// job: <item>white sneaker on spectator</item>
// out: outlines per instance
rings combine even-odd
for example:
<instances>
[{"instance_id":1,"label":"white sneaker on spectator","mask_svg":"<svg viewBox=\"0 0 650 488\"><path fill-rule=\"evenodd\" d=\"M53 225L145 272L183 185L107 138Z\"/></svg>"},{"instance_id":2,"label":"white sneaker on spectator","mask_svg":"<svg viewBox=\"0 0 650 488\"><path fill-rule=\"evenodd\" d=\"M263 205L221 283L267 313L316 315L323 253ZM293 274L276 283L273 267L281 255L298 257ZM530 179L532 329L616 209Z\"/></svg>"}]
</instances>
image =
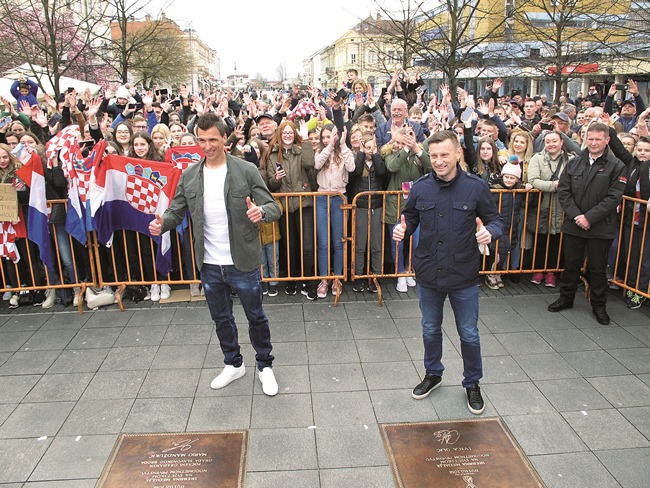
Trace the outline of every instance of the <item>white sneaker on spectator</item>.
<instances>
[{"instance_id":1,"label":"white sneaker on spectator","mask_svg":"<svg viewBox=\"0 0 650 488\"><path fill-rule=\"evenodd\" d=\"M404 277L400 277L397 279L396 290L401 293L405 293L408 292L408 288L406 278Z\"/></svg>"},{"instance_id":2,"label":"white sneaker on spectator","mask_svg":"<svg viewBox=\"0 0 650 488\"><path fill-rule=\"evenodd\" d=\"M170 298L170 296L171 290L169 285L167 284L163 284L159 287L161 288L160 297L162 299L166 299Z\"/></svg>"},{"instance_id":3,"label":"white sneaker on spectator","mask_svg":"<svg viewBox=\"0 0 650 488\"><path fill-rule=\"evenodd\" d=\"M415 287L416 285L416 280L412 277L408 276L410 277L406 277L406 283L408 287Z\"/></svg>"},{"instance_id":4,"label":"white sneaker on spectator","mask_svg":"<svg viewBox=\"0 0 650 488\"><path fill-rule=\"evenodd\" d=\"M45 301L41 305L43 309L48 309L53 307L56 302L56 290L54 289L47 289L46 292L46 297Z\"/></svg>"},{"instance_id":5,"label":"white sneaker on spectator","mask_svg":"<svg viewBox=\"0 0 650 488\"><path fill-rule=\"evenodd\" d=\"M210 385L212 389L218 389L223 388L229 384L233 381L244 376L245 372L245 367L243 363L240 367L235 367L231 365L226 365L225 367L219 375L213 379Z\"/></svg>"},{"instance_id":6,"label":"white sneaker on spectator","mask_svg":"<svg viewBox=\"0 0 650 488\"><path fill-rule=\"evenodd\" d=\"M278 392L278 385L271 367L266 367L257 373L262 384L262 388L264 393L268 396L275 396Z\"/></svg>"},{"instance_id":7,"label":"white sneaker on spectator","mask_svg":"<svg viewBox=\"0 0 650 488\"><path fill-rule=\"evenodd\" d=\"M6 291L8 292L4 292L2 299L4 301L9 301L11 298L13 294L11 291ZM7 288L12 288L12 286L11 285L7 285Z\"/></svg>"},{"instance_id":8,"label":"white sneaker on spectator","mask_svg":"<svg viewBox=\"0 0 650 488\"><path fill-rule=\"evenodd\" d=\"M161 293L160 286L160 285L155 284L151 286L150 291L150 300L156 302L160 300L161 296L160 291Z\"/></svg>"},{"instance_id":9,"label":"white sneaker on spectator","mask_svg":"<svg viewBox=\"0 0 650 488\"><path fill-rule=\"evenodd\" d=\"M80 287L74 287L74 291L73 306L77 308L79 303Z\"/></svg>"},{"instance_id":10,"label":"white sneaker on spectator","mask_svg":"<svg viewBox=\"0 0 650 488\"><path fill-rule=\"evenodd\" d=\"M195 297L200 295L201 294L200 290L200 286L201 285L193 283L195 284L190 284L190 296Z\"/></svg>"}]
</instances>

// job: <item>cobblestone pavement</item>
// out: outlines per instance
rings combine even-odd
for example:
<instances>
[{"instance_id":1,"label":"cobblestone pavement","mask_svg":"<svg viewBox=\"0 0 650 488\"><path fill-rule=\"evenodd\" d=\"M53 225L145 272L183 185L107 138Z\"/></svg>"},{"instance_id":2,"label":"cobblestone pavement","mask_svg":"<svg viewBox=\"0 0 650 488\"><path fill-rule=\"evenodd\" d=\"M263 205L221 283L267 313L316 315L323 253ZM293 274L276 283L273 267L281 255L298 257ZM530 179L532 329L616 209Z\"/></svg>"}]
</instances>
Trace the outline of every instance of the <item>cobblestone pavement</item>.
<instances>
[{"instance_id":1,"label":"cobblestone pavement","mask_svg":"<svg viewBox=\"0 0 650 488\"><path fill-rule=\"evenodd\" d=\"M390 281L383 282L385 306L378 307L375 294L355 294L347 283L339 307L332 306L332 298L310 302L300 295L265 298L265 309L271 321L279 396L266 398L254 373L254 354L245 333L240 334L247 368L245 377L216 392L208 386L222 366L222 356L204 302L173 304L129 303L124 313L113 307L81 315L57 305L50 311L25 306L13 311L0 304L0 487L82 488L95 486L119 433L248 429L250 434L246 478L246 487L392 488L394 484L377 424L469 418L461 382L462 364L451 309L446 305L444 356L446 371L443 385L424 400L412 400L410 391L423 375L420 318L415 289L399 295ZM584 299L577 299L574 308L557 314L548 313L545 306L556 298L556 291L524 283L507 283L503 290L481 289L480 320L485 376L481 383L486 403L485 417L501 416L549 487L598 488L647 486L650 475L650 307L629 311L618 294L611 293L608 309L613 320L609 326L598 325ZM240 326L246 321L239 305L235 315Z\"/></svg>"}]
</instances>

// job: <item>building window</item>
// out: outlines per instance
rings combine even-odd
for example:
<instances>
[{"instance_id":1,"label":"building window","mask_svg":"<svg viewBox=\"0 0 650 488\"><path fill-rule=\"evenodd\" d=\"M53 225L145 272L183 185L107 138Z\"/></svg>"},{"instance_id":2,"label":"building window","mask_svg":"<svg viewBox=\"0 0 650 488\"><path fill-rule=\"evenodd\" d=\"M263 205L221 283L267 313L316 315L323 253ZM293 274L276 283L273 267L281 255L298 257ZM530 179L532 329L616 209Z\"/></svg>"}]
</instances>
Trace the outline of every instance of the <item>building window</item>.
<instances>
[{"instance_id":1,"label":"building window","mask_svg":"<svg viewBox=\"0 0 650 488\"><path fill-rule=\"evenodd\" d=\"M375 52L370 51L367 55L367 60L368 64L372 65L376 64L377 60L376 61L376 56Z\"/></svg>"},{"instance_id":2,"label":"building window","mask_svg":"<svg viewBox=\"0 0 650 488\"><path fill-rule=\"evenodd\" d=\"M357 54L355 53L351 53L350 56L350 64L356 64L357 62Z\"/></svg>"}]
</instances>

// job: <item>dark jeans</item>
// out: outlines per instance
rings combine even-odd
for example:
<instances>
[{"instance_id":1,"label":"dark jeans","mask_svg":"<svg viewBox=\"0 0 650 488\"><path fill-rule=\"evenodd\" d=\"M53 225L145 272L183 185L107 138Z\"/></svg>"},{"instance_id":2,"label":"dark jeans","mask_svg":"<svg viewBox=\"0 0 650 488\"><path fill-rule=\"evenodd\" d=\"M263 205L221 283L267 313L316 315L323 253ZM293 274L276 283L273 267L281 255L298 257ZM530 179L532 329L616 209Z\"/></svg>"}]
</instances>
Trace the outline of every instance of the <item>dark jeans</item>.
<instances>
[{"instance_id":1,"label":"dark jeans","mask_svg":"<svg viewBox=\"0 0 650 488\"><path fill-rule=\"evenodd\" d=\"M256 353L257 366L260 371L265 367L271 367L274 358L271 354L272 347L270 336L269 322L262 308L262 295L261 281L259 269L246 273L238 271L234 266L230 265L221 266L204 263L201 272L201 279L209 311L216 326L216 331L224 357L224 364L237 367L241 366L243 361L238 340L238 331L233 314L233 301L231 295L231 288L235 290L239 298L249 323L249 336Z\"/></svg>"},{"instance_id":2,"label":"dark jeans","mask_svg":"<svg viewBox=\"0 0 650 488\"><path fill-rule=\"evenodd\" d=\"M560 281L560 299L566 302L573 302L580 278L582 266L586 255L588 262L587 269L590 288L591 305L594 309L606 307L607 295L607 282L606 273L608 252L612 243L612 239L585 238L564 234L563 241L563 247L565 262L565 268Z\"/></svg>"},{"instance_id":3,"label":"dark jeans","mask_svg":"<svg viewBox=\"0 0 650 488\"><path fill-rule=\"evenodd\" d=\"M312 207L302 207L302 227L300 222L301 214L299 209L293 212L289 212L282 215L280 219L281 246L281 253L285 254L288 242L288 253L284 262L287 264L288 276L314 276L314 216Z\"/></svg>"}]
</instances>

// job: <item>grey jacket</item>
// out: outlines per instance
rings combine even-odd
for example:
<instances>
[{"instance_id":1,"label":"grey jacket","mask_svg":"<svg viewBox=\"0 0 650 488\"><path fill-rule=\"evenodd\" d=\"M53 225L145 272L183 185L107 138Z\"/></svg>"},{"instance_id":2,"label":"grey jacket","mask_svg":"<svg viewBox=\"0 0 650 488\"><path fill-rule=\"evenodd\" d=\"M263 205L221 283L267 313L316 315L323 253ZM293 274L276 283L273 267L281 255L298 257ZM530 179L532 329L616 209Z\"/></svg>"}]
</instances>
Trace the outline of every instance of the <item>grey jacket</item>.
<instances>
[{"instance_id":1,"label":"grey jacket","mask_svg":"<svg viewBox=\"0 0 650 488\"><path fill-rule=\"evenodd\" d=\"M261 265L262 259L258 224L250 221L246 214L247 210L246 196L250 196L257 206L261 206L265 214L264 221L269 222L280 219L281 212L261 177L257 168L251 163L227 154L226 158L227 174L224 191L227 211L231 254L235 267L242 272L250 272ZM188 210L192 216L194 248L196 264L199 270L202 268L204 256L204 188L203 171L205 160L189 167L181 176L175 195L169 207L162 216L164 221L162 232L171 230L181 223Z\"/></svg>"}]
</instances>

